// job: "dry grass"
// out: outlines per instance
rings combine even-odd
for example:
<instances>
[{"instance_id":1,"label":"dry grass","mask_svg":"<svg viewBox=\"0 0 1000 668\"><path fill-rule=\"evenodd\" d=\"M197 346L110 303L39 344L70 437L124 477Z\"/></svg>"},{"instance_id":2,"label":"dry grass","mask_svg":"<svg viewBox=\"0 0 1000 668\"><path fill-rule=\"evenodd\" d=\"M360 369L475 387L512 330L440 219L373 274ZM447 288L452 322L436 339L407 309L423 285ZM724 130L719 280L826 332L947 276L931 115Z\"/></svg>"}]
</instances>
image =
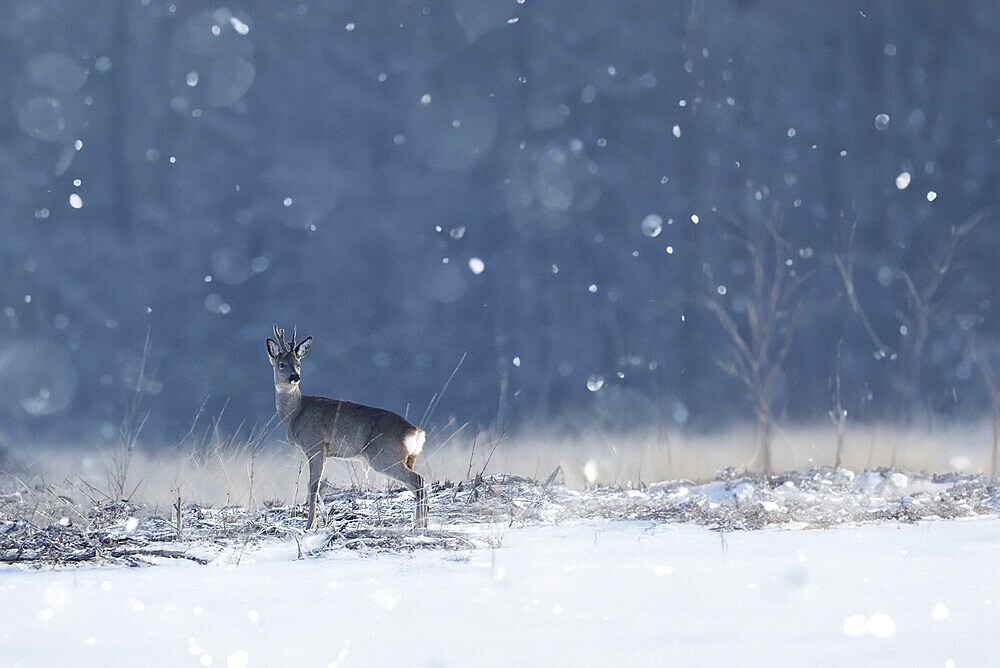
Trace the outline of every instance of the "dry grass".
<instances>
[{"instance_id":1,"label":"dry grass","mask_svg":"<svg viewBox=\"0 0 1000 668\"><path fill-rule=\"evenodd\" d=\"M661 430L638 431L622 435L604 434L595 429L582 438L541 433L503 439L490 459L486 473L502 472L539 479L561 463L568 487L580 489L594 483L626 486L684 478L696 481L711 480L721 469L755 470L754 427L748 426L711 434L666 433ZM916 471L941 472L989 473L992 426L986 423L935 430L903 430L894 426L847 427L841 466L858 471L889 465ZM774 467L776 471L803 470L834 463L838 434L828 423L818 426L786 427L776 431L773 446ZM456 438L439 448L435 442L429 442L418 468L432 479L466 480L473 437ZM492 450L496 437L478 436L471 474L479 472Z\"/></svg>"},{"instance_id":2,"label":"dry grass","mask_svg":"<svg viewBox=\"0 0 1000 668\"><path fill-rule=\"evenodd\" d=\"M683 479L702 481L713 479L717 471L730 467L740 470L754 467L753 427L707 435L676 433L657 430L614 435L592 430L582 437L540 433L509 436L474 434L466 428L451 438L448 430L432 435L416 467L429 480L461 481L483 474L504 473L542 480L557 466L561 466L567 487L578 490L597 483L622 486L639 486L657 481ZM140 446L133 452L124 488L136 490L129 500L148 504L168 514L179 495L183 504L193 502L215 507L234 505L253 507L303 502L306 479L303 456L296 448L278 440L280 427L266 440L261 435L223 436L217 428L206 438L153 452ZM992 429L986 422L970 426L906 431L891 426L848 427L841 466L857 471L883 466L930 472L989 472ZM29 486L47 485L54 494L105 502L109 461L97 448L82 445L73 447L35 447L11 450L13 465L8 473ZM828 424L817 427L789 427L775 433L774 460L775 470L802 470L834 463L836 432ZM366 474L358 462L329 461L325 481L336 487L385 488L388 482L376 473ZM11 478L2 487L21 484Z\"/></svg>"}]
</instances>

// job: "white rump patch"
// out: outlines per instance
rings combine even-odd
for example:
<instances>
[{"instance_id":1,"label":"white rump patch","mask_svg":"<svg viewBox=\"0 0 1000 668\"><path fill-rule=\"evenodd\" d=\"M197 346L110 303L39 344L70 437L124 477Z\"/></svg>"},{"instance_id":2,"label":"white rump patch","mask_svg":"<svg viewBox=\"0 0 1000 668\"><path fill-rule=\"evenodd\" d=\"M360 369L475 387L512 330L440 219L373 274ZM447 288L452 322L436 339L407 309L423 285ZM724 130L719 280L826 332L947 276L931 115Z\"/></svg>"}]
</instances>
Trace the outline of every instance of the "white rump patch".
<instances>
[{"instance_id":1,"label":"white rump patch","mask_svg":"<svg viewBox=\"0 0 1000 668\"><path fill-rule=\"evenodd\" d=\"M415 427L415 431L406 436L403 441L405 447L408 455L417 455L421 453L424 443L426 435L424 430Z\"/></svg>"}]
</instances>

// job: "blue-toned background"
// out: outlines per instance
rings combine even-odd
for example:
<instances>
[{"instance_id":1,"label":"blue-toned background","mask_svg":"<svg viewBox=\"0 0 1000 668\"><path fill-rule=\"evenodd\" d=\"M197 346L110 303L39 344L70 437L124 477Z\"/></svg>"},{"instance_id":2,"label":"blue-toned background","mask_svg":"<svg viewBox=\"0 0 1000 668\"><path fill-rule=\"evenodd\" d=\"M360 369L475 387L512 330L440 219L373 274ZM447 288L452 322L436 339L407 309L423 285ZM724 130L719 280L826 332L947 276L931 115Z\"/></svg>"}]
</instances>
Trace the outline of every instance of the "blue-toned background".
<instances>
[{"instance_id":1,"label":"blue-toned background","mask_svg":"<svg viewBox=\"0 0 1000 668\"><path fill-rule=\"evenodd\" d=\"M466 353L434 417L516 429L538 425L615 430L646 423L698 429L754 417L755 402L724 368L736 359L717 304L752 347L754 302L754 252L761 261L767 288L780 272L786 286L803 279L775 308L770 359L781 359L769 390L775 420L826 421L837 369L851 419L916 421L972 418L991 410L981 370L998 367L998 222L994 210L1000 178L1000 6L995 2L542 1L362 2L55 2L4 2L0 15L0 442L111 440L136 388L150 414L146 436L168 443L182 435L201 406L231 422L262 423L274 412L264 341L274 321L317 339L304 370L304 390L377 404L418 417ZM858 301L872 331L852 309L835 257L851 262ZM979 224L957 239L956 226L985 210ZM145 373L138 379L148 329L151 343Z\"/></svg>"}]
</instances>

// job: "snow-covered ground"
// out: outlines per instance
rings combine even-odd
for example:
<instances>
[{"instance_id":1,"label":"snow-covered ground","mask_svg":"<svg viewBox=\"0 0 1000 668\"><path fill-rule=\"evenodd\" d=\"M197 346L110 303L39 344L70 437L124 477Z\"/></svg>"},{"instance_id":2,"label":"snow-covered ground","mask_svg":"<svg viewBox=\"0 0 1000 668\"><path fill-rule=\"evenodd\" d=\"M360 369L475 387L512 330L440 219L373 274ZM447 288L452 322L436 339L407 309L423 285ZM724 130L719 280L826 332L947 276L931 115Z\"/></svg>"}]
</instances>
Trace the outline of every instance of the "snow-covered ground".
<instances>
[{"instance_id":1,"label":"snow-covered ground","mask_svg":"<svg viewBox=\"0 0 1000 668\"><path fill-rule=\"evenodd\" d=\"M773 528L723 532L692 524L591 520L509 528L495 523L457 528L502 539L499 549L367 554L342 549L299 561L294 541L270 542L244 552L237 566L230 551L206 566L172 559L150 569L85 565L54 570L0 566L0 666L100 665L229 666L699 665L839 665L996 666L1000 660L1000 520L995 516L901 524L895 522L820 530Z\"/></svg>"}]
</instances>

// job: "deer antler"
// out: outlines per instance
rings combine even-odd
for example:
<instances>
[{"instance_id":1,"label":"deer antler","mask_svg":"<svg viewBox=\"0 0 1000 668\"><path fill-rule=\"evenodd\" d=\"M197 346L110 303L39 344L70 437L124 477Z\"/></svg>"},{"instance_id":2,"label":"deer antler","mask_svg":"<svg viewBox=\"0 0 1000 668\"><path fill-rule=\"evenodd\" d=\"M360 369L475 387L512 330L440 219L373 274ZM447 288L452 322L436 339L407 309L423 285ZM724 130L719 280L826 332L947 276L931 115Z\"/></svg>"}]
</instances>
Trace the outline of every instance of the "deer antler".
<instances>
[{"instance_id":1,"label":"deer antler","mask_svg":"<svg viewBox=\"0 0 1000 668\"><path fill-rule=\"evenodd\" d=\"M277 324L274 324L273 327L274 334L280 346L281 346L282 352L286 352L292 348L287 347L284 338L284 329L279 329ZM293 343L294 341L294 334L293 336Z\"/></svg>"},{"instance_id":2,"label":"deer antler","mask_svg":"<svg viewBox=\"0 0 1000 668\"><path fill-rule=\"evenodd\" d=\"M290 345L289 346L289 350L292 351L295 349L296 343L297 325L293 325L293 332Z\"/></svg>"}]
</instances>

